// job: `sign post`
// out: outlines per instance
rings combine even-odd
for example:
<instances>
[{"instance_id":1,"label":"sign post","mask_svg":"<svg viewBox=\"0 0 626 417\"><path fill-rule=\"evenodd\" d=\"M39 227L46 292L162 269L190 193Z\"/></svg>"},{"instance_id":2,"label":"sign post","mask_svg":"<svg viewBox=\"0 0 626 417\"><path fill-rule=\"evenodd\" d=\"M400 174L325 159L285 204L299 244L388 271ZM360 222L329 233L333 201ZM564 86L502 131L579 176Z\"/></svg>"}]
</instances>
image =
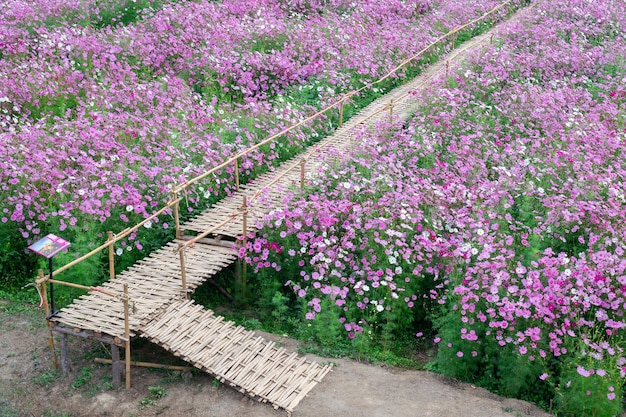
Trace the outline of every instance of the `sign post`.
<instances>
[{"instance_id":1,"label":"sign post","mask_svg":"<svg viewBox=\"0 0 626 417\"><path fill-rule=\"evenodd\" d=\"M51 281L53 279L53 267L52 258L59 252L67 248L71 243L53 234L49 234L27 248L32 251L48 259L49 272ZM50 316L55 315L53 284L49 280L50 304Z\"/></svg>"}]
</instances>

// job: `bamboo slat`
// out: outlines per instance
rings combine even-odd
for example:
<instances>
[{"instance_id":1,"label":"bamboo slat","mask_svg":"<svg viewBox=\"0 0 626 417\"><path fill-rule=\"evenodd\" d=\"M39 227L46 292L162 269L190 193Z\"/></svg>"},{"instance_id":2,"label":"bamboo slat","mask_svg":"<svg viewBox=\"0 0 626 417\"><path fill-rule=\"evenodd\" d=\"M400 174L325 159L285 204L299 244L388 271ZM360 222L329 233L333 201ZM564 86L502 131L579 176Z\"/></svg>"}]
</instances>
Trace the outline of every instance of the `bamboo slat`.
<instances>
[{"instance_id":1,"label":"bamboo slat","mask_svg":"<svg viewBox=\"0 0 626 417\"><path fill-rule=\"evenodd\" d=\"M274 342L269 342L242 327L229 322L189 300L180 300L169 305L158 318L142 327L142 336L164 347L177 356L210 373L220 380L234 387L243 393L260 401L265 401L289 411L319 382L328 371L328 367L322 367L294 353L288 354L284 348L277 348Z\"/></svg>"}]
</instances>

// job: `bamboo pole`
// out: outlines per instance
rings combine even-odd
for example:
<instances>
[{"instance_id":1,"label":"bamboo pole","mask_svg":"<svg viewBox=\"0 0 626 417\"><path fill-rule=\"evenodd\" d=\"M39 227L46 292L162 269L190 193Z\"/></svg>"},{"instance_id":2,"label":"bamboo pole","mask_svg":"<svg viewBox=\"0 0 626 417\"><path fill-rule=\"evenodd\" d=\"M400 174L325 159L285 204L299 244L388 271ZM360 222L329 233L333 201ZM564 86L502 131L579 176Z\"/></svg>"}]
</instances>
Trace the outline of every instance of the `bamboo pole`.
<instances>
[{"instance_id":1,"label":"bamboo pole","mask_svg":"<svg viewBox=\"0 0 626 417\"><path fill-rule=\"evenodd\" d=\"M305 162L306 162L305 158L302 158L300 162L300 189L302 190L304 189L305 179Z\"/></svg>"},{"instance_id":2,"label":"bamboo pole","mask_svg":"<svg viewBox=\"0 0 626 417\"><path fill-rule=\"evenodd\" d=\"M100 292L113 297L121 298L121 295L113 291L108 290L98 287L86 286L69 282L56 280L52 279L52 280L45 278L47 277L43 277L37 280L37 284L45 284L45 282L49 282L53 284L57 284L88 291Z\"/></svg>"},{"instance_id":3,"label":"bamboo pole","mask_svg":"<svg viewBox=\"0 0 626 417\"><path fill-rule=\"evenodd\" d=\"M238 157L234 162L234 167L235 185L236 191L239 191L240 187L238 162Z\"/></svg>"},{"instance_id":4,"label":"bamboo pole","mask_svg":"<svg viewBox=\"0 0 626 417\"><path fill-rule=\"evenodd\" d=\"M240 211L231 214L227 219L223 221L219 224L207 230L201 234L187 241L183 244L185 247L192 246L203 239L211 233L232 221L235 218L240 214ZM176 250L180 250L178 247Z\"/></svg>"},{"instance_id":5,"label":"bamboo pole","mask_svg":"<svg viewBox=\"0 0 626 417\"><path fill-rule=\"evenodd\" d=\"M144 367L159 369L164 369L180 371L192 371L193 367L186 366L182 366L168 365L155 363L136 361L130 361L131 366ZM94 361L95 363L106 364L113 364L113 361L111 359L101 358L95 358Z\"/></svg>"},{"instance_id":6,"label":"bamboo pole","mask_svg":"<svg viewBox=\"0 0 626 417\"><path fill-rule=\"evenodd\" d=\"M52 356L53 366L55 370L58 369L58 360L54 343L54 339L52 331L52 324L49 320L50 314L50 310L47 298L46 284L44 280L44 273L42 269L39 269L38 272L39 277L37 285L39 285L41 293L42 299L42 305L44 309L47 324L48 328L48 341Z\"/></svg>"},{"instance_id":7,"label":"bamboo pole","mask_svg":"<svg viewBox=\"0 0 626 417\"><path fill-rule=\"evenodd\" d=\"M151 221L160 215L165 211L170 208L176 203L180 201L178 198L177 200L168 202L165 206L133 227L125 229L115 236L113 243L116 243L141 227L150 221ZM110 242L108 241L84 255L65 265L55 270L52 275L55 276L68 269L109 247Z\"/></svg>"},{"instance_id":8,"label":"bamboo pole","mask_svg":"<svg viewBox=\"0 0 626 417\"><path fill-rule=\"evenodd\" d=\"M130 389L131 385L130 364L130 337L129 314L129 305L128 288L128 284L124 284L124 300L123 298L124 306L125 334L126 341L125 342L125 377L126 389Z\"/></svg>"},{"instance_id":9,"label":"bamboo pole","mask_svg":"<svg viewBox=\"0 0 626 417\"><path fill-rule=\"evenodd\" d=\"M247 198L244 194L243 199L242 206L241 206L243 218L242 220L243 236L243 240L242 242L244 247L246 246L247 242L247 211L248 213L247 204Z\"/></svg>"},{"instance_id":10,"label":"bamboo pole","mask_svg":"<svg viewBox=\"0 0 626 417\"><path fill-rule=\"evenodd\" d=\"M339 115L339 127L342 127L343 123L344 104L344 99L342 98L341 102L340 100Z\"/></svg>"},{"instance_id":11,"label":"bamboo pole","mask_svg":"<svg viewBox=\"0 0 626 417\"><path fill-rule=\"evenodd\" d=\"M240 152L217 166L203 173L180 185L174 187L173 191L176 196L180 190L184 190L194 183L226 167L235 160L244 156L264 145L315 119L331 110L338 104L340 104L340 127L343 122L343 106L346 99L364 90L382 82L398 72L398 70L409 64L427 52L434 46L445 40L471 25L481 21L510 4L513 0L509 0L496 6L481 16L463 25L459 26L434 40L430 44L423 48L412 56L403 61L396 67L392 69L382 77L375 81L363 86L358 89L343 95L340 100L293 125ZM180 200L178 197L167 203L164 207L133 227L125 229L114 237L113 243L117 242L147 223L151 221L168 209L173 207L178 208ZM108 240L107 242L89 252L73 261L53 271L52 275L54 276L87 259L106 248L111 244ZM179 227L179 223L177 220L177 236L180 232Z\"/></svg>"},{"instance_id":12,"label":"bamboo pole","mask_svg":"<svg viewBox=\"0 0 626 417\"><path fill-rule=\"evenodd\" d=\"M187 287L186 274L185 259L184 250L180 250L184 245L185 244L179 243L178 249L180 262L181 272L182 289L185 299L188 299Z\"/></svg>"},{"instance_id":13,"label":"bamboo pole","mask_svg":"<svg viewBox=\"0 0 626 417\"><path fill-rule=\"evenodd\" d=\"M176 197L178 196L177 191L174 191L173 195L174 199L176 202L173 209L174 209L174 217L176 233L176 238L179 238L182 234L180 228L179 207L180 206L179 202L180 200Z\"/></svg>"},{"instance_id":14,"label":"bamboo pole","mask_svg":"<svg viewBox=\"0 0 626 417\"><path fill-rule=\"evenodd\" d=\"M392 123L393 123L393 114L394 102L392 98L389 103L389 122Z\"/></svg>"},{"instance_id":15,"label":"bamboo pole","mask_svg":"<svg viewBox=\"0 0 626 417\"><path fill-rule=\"evenodd\" d=\"M114 248L114 239L113 232L108 230L107 234L109 243L109 249L108 247L109 255L109 275L112 281L115 277L115 264L114 255L115 257Z\"/></svg>"},{"instance_id":16,"label":"bamboo pole","mask_svg":"<svg viewBox=\"0 0 626 417\"><path fill-rule=\"evenodd\" d=\"M242 157L264 145L319 117L335 107L339 103L348 98L384 81L395 74L400 69L420 57L434 46L454 35L464 29L494 13L513 1L509 0L496 6L481 16L442 35L412 56L403 61L396 67L391 70L385 75L379 79L351 92L347 93L338 101L293 125L238 153L226 161L206 172L195 177L176 188L179 191L231 164L234 159Z\"/></svg>"}]
</instances>

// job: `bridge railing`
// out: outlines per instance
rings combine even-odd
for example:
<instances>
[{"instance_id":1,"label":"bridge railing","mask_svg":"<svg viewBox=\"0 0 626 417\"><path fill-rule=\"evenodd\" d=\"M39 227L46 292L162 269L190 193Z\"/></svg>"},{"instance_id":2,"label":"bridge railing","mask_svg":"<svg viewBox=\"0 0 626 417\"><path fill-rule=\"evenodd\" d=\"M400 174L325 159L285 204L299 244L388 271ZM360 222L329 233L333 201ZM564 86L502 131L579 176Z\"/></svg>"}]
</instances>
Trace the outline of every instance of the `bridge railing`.
<instances>
[{"instance_id":1,"label":"bridge railing","mask_svg":"<svg viewBox=\"0 0 626 417\"><path fill-rule=\"evenodd\" d=\"M288 127L241 151L218 165L191 179L172 187L172 195L168 202L160 209L133 226L125 229L116 234L109 232L107 241L71 262L54 270L49 277L41 277L37 278L37 284L41 285L63 272L106 249L109 256L109 276L112 280L115 276L114 245L147 224L153 221L166 212L172 211L176 227L176 237L182 237L180 226L180 203L183 199L182 195L193 185L213 174L228 167L233 166L235 179L235 189L239 190L239 160L263 146L268 144L293 131L333 111L339 111L339 125L343 125L343 112L345 104L354 96L383 82L397 74L403 69L422 57L430 50L451 40L453 48L457 35L464 30L489 18L496 13L519 0L507 0L476 18L447 32L434 40L412 56L403 61L380 78L367 84L356 90L343 94L332 104L293 125ZM181 264L184 272L184 259L183 250L241 215L244 219L242 234L244 241L247 237L247 207L259 197L259 191L249 199L244 198L239 210L229 215L225 221L211 228L190 240L180 244L178 249L181 254ZM296 169L301 169L301 187L304 187L305 165L311 154L320 150L319 146L309 152L290 168L283 175ZM364 122L380 112L387 111L392 115L394 103L390 102L362 120ZM97 289L93 287L83 287L89 292ZM80 287L75 284L64 282L65 285ZM186 283L183 282L183 291L186 291ZM64 281L54 280L55 283L60 284ZM186 280L183 273L182 281ZM274 182L281 179L277 177Z\"/></svg>"}]
</instances>

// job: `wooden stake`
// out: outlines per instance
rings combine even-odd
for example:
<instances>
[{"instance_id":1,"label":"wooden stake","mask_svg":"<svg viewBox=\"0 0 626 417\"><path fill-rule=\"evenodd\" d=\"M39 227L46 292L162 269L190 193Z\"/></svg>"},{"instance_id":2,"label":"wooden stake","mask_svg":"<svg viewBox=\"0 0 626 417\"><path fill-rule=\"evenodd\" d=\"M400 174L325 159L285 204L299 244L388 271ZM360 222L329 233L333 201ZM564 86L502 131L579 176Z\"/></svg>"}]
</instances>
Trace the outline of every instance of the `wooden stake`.
<instances>
[{"instance_id":1,"label":"wooden stake","mask_svg":"<svg viewBox=\"0 0 626 417\"><path fill-rule=\"evenodd\" d=\"M40 282L36 285L39 285L42 297L42 304L44 308L45 316L48 328L48 337L49 345L51 350L53 365L55 370L59 368L58 360L54 343L54 339L52 331L52 327L53 325L48 319L50 315L50 311L47 296L46 286L44 274L43 270L39 268L38 273L38 280Z\"/></svg>"},{"instance_id":2,"label":"wooden stake","mask_svg":"<svg viewBox=\"0 0 626 417\"><path fill-rule=\"evenodd\" d=\"M182 289L185 300L186 299L188 299L187 286L186 277L186 273L185 260L184 251L182 248L183 244L179 244L179 248L178 248L181 270Z\"/></svg>"},{"instance_id":3,"label":"wooden stake","mask_svg":"<svg viewBox=\"0 0 626 417\"><path fill-rule=\"evenodd\" d=\"M340 103L339 114L339 127L342 127L343 122L344 104L344 99L342 99Z\"/></svg>"},{"instance_id":4,"label":"wooden stake","mask_svg":"<svg viewBox=\"0 0 626 417\"><path fill-rule=\"evenodd\" d=\"M242 212L243 217L242 221L243 227L243 246L245 247L247 243L247 198L244 194L243 199L242 208L243 214Z\"/></svg>"},{"instance_id":5,"label":"wooden stake","mask_svg":"<svg viewBox=\"0 0 626 417\"><path fill-rule=\"evenodd\" d=\"M179 238L181 237L183 233L181 232L180 228L179 209L179 205L178 196L176 191L174 191L174 201L176 201L175 205L174 206L174 217L176 232L176 237Z\"/></svg>"},{"instance_id":6,"label":"wooden stake","mask_svg":"<svg viewBox=\"0 0 626 417\"><path fill-rule=\"evenodd\" d=\"M445 65L446 69L446 78L449 74L449 60L447 60Z\"/></svg>"},{"instance_id":7,"label":"wooden stake","mask_svg":"<svg viewBox=\"0 0 626 417\"><path fill-rule=\"evenodd\" d=\"M116 344L111 344L111 354L112 358L110 362L112 365L112 381L114 389L119 389L121 382L121 368L120 359L119 348ZM98 362L98 359L95 360Z\"/></svg>"},{"instance_id":8,"label":"wooden stake","mask_svg":"<svg viewBox=\"0 0 626 417\"><path fill-rule=\"evenodd\" d=\"M306 160L303 158L302 157L300 164L300 189L302 190L304 189L305 179L305 164Z\"/></svg>"},{"instance_id":9,"label":"wooden stake","mask_svg":"<svg viewBox=\"0 0 626 417\"><path fill-rule=\"evenodd\" d=\"M238 170L238 159L235 159L234 162L234 171L235 181L236 191L239 191L240 186Z\"/></svg>"},{"instance_id":10,"label":"wooden stake","mask_svg":"<svg viewBox=\"0 0 626 417\"><path fill-rule=\"evenodd\" d=\"M67 334L61 334L61 374L68 377L70 368L69 363L69 349L68 345Z\"/></svg>"},{"instance_id":11,"label":"wooden stake","mask_svg":"<svg viewBox=\"0 0 626 417\"><path fill-rule=\"evenodd\" d=\"M131 385L130 364L130 339L129 316L129 307L128 288L128 284L124 284L124 307L125 329L125 339L126 337L125 346L125 369L126 389L130 389Z\"/></svg>"},{"instance_id":12,"label":"wooden stake","mask_svg":"<svg viewBox=\"0 0 626 417\"><path fill-rule=\"evenodd\" d=\"M115 257L114 248L114 236L112 231L108 231L107 234L109 242L109 246L108 250L109 254L109 272L110 278L112 281L115 277L115 266L114 255Z\"/></svg>"},{"instance_id":13,"label":"wooden stake","mask_svg":"<svg viewBox=\"0 0 626 417\"><path fill-rule=\"evenodd\" d=\"M392 98L389 103L389 122L392 123L393 123L393 109L394 105L393 100Z\"/></svg>"}]
</instances>

